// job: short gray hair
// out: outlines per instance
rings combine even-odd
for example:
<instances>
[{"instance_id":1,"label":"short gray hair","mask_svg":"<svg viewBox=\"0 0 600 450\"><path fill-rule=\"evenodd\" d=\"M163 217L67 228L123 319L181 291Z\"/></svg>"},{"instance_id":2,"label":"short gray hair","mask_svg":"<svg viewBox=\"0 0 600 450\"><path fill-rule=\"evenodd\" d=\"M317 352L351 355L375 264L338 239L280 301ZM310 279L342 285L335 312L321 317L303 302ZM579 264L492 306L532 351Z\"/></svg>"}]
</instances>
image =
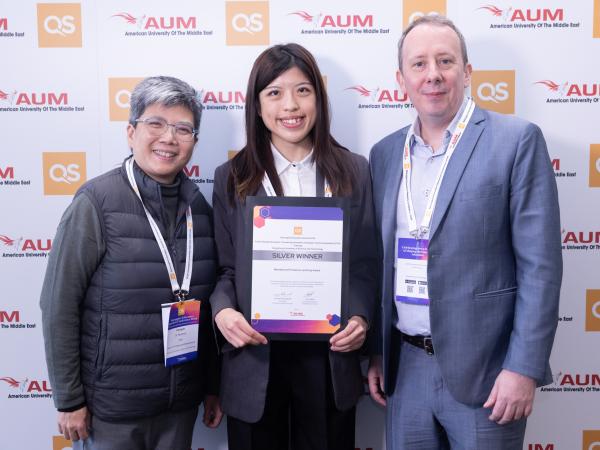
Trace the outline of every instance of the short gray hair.
<instances>
[{"instance_id":1,"label":"short gray hair","mask_svg":"<svg viewBox=\"0 0 600 450\"><path fill-rule=\"evenodd\" d=\"M197 91L187 83L177 78L166 76L155 76L146 78L139 83L134 89L131 95L130 106L129 123L135 127L138 119L142 116L146 108L154 104L158 104L166 107L181 106L188 108L192 112L194 119L194 128L198 130L200 123L203 108Z\"/></svg>"},{"instance_id":2,"label":"short gray hair","mask_svg":"<svg viewBox=\"0 0 600 450\"><path fill-rule=\"evenodd\" d=\"M408 26L403 32L398 44L398 60L400 72L402 72L402 53L404 41L409 32L418 26L423 25L446 26L453 30L457 35L459 39L463 62L465 66L468 62L468 59L466 43L464 36L456 26L453 21L442 15L436 14L428 14L420 17L409 24Z\"/></svg>"}]
</instances>

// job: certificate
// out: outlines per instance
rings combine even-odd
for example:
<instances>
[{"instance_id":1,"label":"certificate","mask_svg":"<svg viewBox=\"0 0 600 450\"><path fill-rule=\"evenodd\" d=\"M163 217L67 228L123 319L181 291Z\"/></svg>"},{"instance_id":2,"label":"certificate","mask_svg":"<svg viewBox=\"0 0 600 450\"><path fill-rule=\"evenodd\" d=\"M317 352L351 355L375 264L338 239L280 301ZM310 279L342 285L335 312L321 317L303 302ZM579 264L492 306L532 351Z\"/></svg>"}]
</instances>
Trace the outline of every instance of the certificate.
<instances>
[{"instance_id":1,"label":"certificate","mask_svg":"<svg viewBox=\"0 0 600 450\"><path fill-rule=\"evenodd\" d=\"M327 339L341 327L342 299L346 290L348 269L347 252L348 226L346 200L338 198L259 197L248 197L247 202L252 230L251 248L249 252L251 273L251 308L249 321L254 329L275 339Z\"/></svg>"}]
</instances>

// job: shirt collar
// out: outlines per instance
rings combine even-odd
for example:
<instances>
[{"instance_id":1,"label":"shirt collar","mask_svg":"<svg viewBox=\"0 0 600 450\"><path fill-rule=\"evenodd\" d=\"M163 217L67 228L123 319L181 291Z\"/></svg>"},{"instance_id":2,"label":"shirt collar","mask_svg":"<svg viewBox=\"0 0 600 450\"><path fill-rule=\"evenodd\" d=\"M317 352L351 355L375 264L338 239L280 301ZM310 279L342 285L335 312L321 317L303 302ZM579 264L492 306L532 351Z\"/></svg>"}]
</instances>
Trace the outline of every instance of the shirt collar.
<instances>
[{"instance_id":1,"label":"shirt collar","mask_svg":"<svg viewBox=\"0 0 600 450\"><path fill-rule=\"evenodd\" d=\"M455 115L453 119L447 127L445 131L444 137L444 141L448 140L452 134L468 102L469 98L465 96L459 109ZM411 126L408 132L409 136L411 147L415 140L421 145L425 145L425 144L421 137L420 122L418 116Z\"/></svg>"},{"instance_id":2,"label":"shirt collar","mask_svg":"<svg viewBox=\"0 0 600 450\"><path fill-rule=\"evenodd\" d=\"M297 167L310 166L314 164L313 154L315 149L312 149L307 156L298 162L291 162L286 159L277 149L271 141L271 149L273 156L275 168L279 176L282 173L291 166L293 165Z\"/></svg>"}]
</instances>

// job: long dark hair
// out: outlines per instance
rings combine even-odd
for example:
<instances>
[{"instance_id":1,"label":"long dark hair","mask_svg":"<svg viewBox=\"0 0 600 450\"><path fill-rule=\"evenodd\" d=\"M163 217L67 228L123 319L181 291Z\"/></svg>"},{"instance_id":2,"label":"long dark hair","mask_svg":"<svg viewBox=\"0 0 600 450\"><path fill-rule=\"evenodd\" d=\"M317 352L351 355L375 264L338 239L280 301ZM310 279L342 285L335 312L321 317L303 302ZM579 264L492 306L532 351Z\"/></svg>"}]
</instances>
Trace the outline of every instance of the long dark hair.
<instances>
[{"instance_id":1,"label":"long dark hair","mask_svg":"<svg viewBox=\"0 0 600 450\"><path fill-rule=\"evenodd\" d=\"M236 196L243 202L248 195L255 195L261 184L266 171L278 196L283 194L282 185L276 171L270 145L270 131L266 128L260 115L259 93L275 79L287 70L296 67L309 79L315 90L317 114L315 124L310 133L314 149L314 156L317 169L328 182L334 196L345 196L351 194L355 169L347 149L340 145L330 134L330 118L327 94L322 77L314 58L308 50L297 44L273 45L260 54L253 65L248 82L245 105L246 146L232 159L230 172L228 178L228 196L232 205Z\"/></svg>"}]
</instances>

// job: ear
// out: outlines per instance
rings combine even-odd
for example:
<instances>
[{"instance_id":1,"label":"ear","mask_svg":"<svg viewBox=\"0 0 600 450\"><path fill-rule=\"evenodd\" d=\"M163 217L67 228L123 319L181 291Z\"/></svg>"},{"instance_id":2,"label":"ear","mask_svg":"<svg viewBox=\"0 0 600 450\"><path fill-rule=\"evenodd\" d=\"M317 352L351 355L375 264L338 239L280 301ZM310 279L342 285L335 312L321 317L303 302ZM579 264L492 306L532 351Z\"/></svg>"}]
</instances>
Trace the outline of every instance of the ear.
<instances>
[{"instance_id":1,"label":"ear","mask_svg":"<svg viewBox=\"0 0 600 450\"><path fill-rule=\"evenodd\" d=\"M406 94L406 92L404 80L402 73L400 70L397 70L396 73L396 79L401 90L402 90L403 94Z\"/></svg>"},{"instance_id":2,"label":"ear","mask_svg":"<svg viewBox=\"0 0 600 450\"><path fill-rule=\"evenodd\" d=\"M133 149L133 143L136 130L136 129L132 124L128 124L126 129L127 135L128 146L132 149Z\"/></svg>"},{"instance_id":3,"label":"ear","mask_svg":"<svg viewBox=\"0 0 600 450\"><path fill-rule=\"evenodd\" d=\"M467 63L465 67L464 87L466 88L470 86L471 82L472 71L472 67L470 63Z\"/></svg>"}]
</instances>

